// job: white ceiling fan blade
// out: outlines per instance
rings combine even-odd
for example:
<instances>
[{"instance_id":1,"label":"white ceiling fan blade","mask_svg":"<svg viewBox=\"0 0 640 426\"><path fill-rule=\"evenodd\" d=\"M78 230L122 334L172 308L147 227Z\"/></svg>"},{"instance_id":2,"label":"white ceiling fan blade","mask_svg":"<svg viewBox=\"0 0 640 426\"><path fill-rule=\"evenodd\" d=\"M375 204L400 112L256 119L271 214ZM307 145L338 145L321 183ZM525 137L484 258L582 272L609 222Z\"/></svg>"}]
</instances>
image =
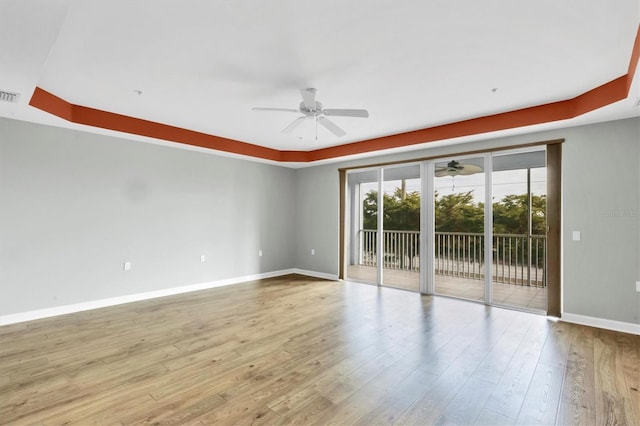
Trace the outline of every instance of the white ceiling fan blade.
<instances>
[{"instance_id":1,"label":"white ceiling fan blade","mask_svg":"<svg viewBox=\"0 0 640 426\"><path fill-rule=\"evenodd\" d=\"M322 112L328 116L336 116L353 117L368 118L369 114L367 110L361 109L326 109Z\"/></svg>"},{"instance_id":2,"label":"white ceiling fan blade","mask_svg":"<svg viewBox=\"0 0 640 426\"><path fill-rule=\"evenodd\" d=\"M436 177L442 177L450 175L447 169L443 169L441 170L436 170L434 174L435 174Z\"/></svg>"},{"instance_id":3,"label":"white ceiling fan blade","mask_svg":"<svg viewBox=\"0 0 640 426\"><path fill-rule=\"evenodd\" d=\"M465 164L461 165L460 175L469 175L483 172L482 168L478 166L470 164Z\"/></svg>"},{"instance_id":4,"label":"white ceiling fan blade","mask_svg":"<svg viewBox=\"0 0 640 426\"><path fill-rule=\"evenodd\" d=\"M302 122L304 122L306 117L303 116L296 119L281 131L286 134L290 133L298 127L299 127Z\"/></svg>"},{"instance_id":5,"label":"white ceiling fan blade","mask_svg":"<svg viewBox=\"0 0 640 426\"><path fill-rule=\"evenodd\" d=\"M318 120L319 123L336 136L339 137L343 136L347 133L346 132L334 123L325 117L319 117Z\"/></svg>"},{"instance_id":6,"label":"white ceiling fan blade","mask_svg":"<svg viewBox=\"0 0 640 426\"><path fill-rule=\"evenodd\" d=\"M304 106L311 110L313 110L316 106L316 101L315 97L316 97L317 90L313 88L308 88L306 89L301 89L301 93L303 100Z\"/></svg>"},{"instance_id":7,"label":"white ceiling fan blade","mask_svg":"<svg viewBox=\"0 0 640 426\"><path fill-rule=\"evenodd\" d=\"M284 108L267 108L259 107L255 107L251 109L254 111L269 111L288 112L293 112L298 113L299 111L298 109Z\"/></svg>"}]
</instances>

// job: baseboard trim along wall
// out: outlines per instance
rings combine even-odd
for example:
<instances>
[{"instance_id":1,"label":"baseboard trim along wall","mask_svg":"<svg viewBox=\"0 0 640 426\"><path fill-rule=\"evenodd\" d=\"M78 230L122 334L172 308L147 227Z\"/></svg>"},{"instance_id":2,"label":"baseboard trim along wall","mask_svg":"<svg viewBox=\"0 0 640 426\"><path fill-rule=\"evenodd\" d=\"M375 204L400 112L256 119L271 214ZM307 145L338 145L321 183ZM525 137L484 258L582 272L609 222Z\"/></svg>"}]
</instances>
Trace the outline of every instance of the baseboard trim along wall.
<instances>
[{"instance_id":1,"label":"baseboard trim along wall","mask_svg":"<svg viewBox=\"0 0 640 426\"><path fill-rule=\"evenodd\" d=\"M25 312L5 315L0 315L0 326L57 316L78 312L140 301L174 295L219 287L243 283L251 281L293 274L298 274L318 278L333 280L337 280L337 275L297 269L281 270L209 282L196 284L122 296L48 308Z\"/></svg>"},{"instance_id":2,"label":"baseboard trim along wall","mask_svg":"<svg viewBox=\"0 0 640 426\"><path fill-rule=\"evenodd\" d=\"M605 329L638 335L640 335L640 324L629 323L612 320L569 313L562 313L561 320L566 322L589 326L599 328Z\"/></svg>"},{"instance_id":3,"label":"baseboard trim along wall","mask_svg":"<svg viewBox=\"0 0 640 426\"><path fill-rule=\"evenodd\" d=\"M336 274L331 274L313 271L301 269L295 269L291 270L296 274L303 275L315 278L317 278L334 281L338 281L338 275Z\"/></svg>"},{"instance_id":4,"label":"baseboard trim along wall","mask_svg":"<svg viewBox=\"0 0 640 426\"><path fill-rule=\"evenodd\" d=\"M202 290L248 282L256 280L293 274L297 274L316 278L337 281L338 275L293 268L288 269L244 276L184 286L170 288L148 292L110 298L25 312L6 315L0 315L0 326L57 316L78 312L140 301ZM563 312L561 320L566 322L633 334L640 335L640 324L629 323Z\"/></svg>"}]
</instances>

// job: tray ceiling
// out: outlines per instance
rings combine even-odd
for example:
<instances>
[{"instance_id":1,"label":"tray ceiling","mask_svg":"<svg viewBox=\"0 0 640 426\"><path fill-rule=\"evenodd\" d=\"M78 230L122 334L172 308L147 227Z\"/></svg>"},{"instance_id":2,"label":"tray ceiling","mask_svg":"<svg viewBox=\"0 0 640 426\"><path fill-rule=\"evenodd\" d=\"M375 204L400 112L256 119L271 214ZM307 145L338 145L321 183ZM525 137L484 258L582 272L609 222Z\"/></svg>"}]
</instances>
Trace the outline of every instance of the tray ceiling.
<instances>
[{"instance_id":1,"label":"tray ceiling","mask_svg":"<svg viewBox=\"0 0 640 426\"><path fill-rule=\"evenodd\" d=\"M457 142L499 133L503 134L640 116L637 70L640 13L638 0L602 1L551 1L523 2L461 0L455 2L433 1L390 2L299 1L122 1L0 0L0 90L20 94L16 102L0 102L0 116L90 131L123 134L137 139L165 141L279 162L305 163L447 141ZM347 134L339 138L320 126L317 131L311 119L289 134L280 133L299 114L284 112L255 112L252 107L298 108L300 88L317 87L317 99L329 108L367 108L369 119L331 117Z\"/></svg>"}]
</instances>

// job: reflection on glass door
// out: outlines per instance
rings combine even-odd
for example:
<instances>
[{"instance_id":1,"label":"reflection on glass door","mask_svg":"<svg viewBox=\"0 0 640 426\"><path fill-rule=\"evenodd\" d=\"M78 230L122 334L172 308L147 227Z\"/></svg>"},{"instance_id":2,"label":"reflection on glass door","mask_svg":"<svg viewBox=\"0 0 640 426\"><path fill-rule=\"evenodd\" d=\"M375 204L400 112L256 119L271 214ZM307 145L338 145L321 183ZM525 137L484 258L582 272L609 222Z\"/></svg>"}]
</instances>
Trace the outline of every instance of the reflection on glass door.
<instances>
[{"instance_id":1,"label":"reflection on glass door","mask_svg":"<svg viewBox=\"0 0 640 426\"><path fill-rule=\"evenodd\" d=\"M492 291L494 304L547 312L546 265L546 166L545 151L520 153L494 156L492 177L493 195L493 246Z\"/></svg>"},{"instance_id":2,"label":"reflection on glass door","mask_svg":"<svg viewBox=\"0 0 640 426\"><path fill-rule=\"evenodd\" d=\"M420 168L418 164L384 168L383 173L384 178L383 187L383 221L382 244L383 254L382 263L383 267L382 284L388 286L415 291L419 291L420 267L420 235L421 191Z\"/></svg>"},{"instance_id":3,"label":"reflection on glass door","mask_svg":"<svg viewBox=\"0 0 640 426\"><path fill-rule=\"evenodd\" d=\"M377 206L378 180L378 173L376 169L363 171L351 172L347 174L347 195L348 199L347 218L346 248L347 258L346 277L350 280L374 284L378 284L377 255L377 226L378 210Z\"/></svg>"},{"instance_id":4,"label":"reflection on glass door","mask_svg":"<svg viewBox=\"0 0 640 426\"><path fill-rule=\"evenodd\" d=\"M434 245L434 293L444 295L481 301L485 301L484 233L485 174L482 157L476 157L436 162L434 172L434 210L435 222Z\"/></svg>"}]
</instances>

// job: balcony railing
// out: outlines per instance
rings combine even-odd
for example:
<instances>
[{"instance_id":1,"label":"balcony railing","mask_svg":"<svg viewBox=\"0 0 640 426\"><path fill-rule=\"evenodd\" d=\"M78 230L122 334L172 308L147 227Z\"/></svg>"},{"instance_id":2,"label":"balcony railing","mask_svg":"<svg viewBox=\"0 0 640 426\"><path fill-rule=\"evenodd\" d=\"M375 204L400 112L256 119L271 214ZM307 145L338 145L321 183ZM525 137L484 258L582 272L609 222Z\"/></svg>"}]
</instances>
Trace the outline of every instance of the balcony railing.
<instances>
[{"instance_id":1,"label":"balcony railing","mask_svg":"<svg viewBox=\"0 0 640 426\"><path fill-rule=\"evenodd\" d=\"M510 234L493 234L492 278L494 282L537 287L546 287L546 265L545 261L546 243L546 236ZM435 232L435 247L434 266L435 274L439 275L482 280L485 274L484 247L484 235L480 233ZM383 231L383 268L417 272L420 268L419 259L420 247L418 231ZM376 230L359 230L360 238L359 264L367 266L377 266Z\"/></svg>"}]
</instances>

